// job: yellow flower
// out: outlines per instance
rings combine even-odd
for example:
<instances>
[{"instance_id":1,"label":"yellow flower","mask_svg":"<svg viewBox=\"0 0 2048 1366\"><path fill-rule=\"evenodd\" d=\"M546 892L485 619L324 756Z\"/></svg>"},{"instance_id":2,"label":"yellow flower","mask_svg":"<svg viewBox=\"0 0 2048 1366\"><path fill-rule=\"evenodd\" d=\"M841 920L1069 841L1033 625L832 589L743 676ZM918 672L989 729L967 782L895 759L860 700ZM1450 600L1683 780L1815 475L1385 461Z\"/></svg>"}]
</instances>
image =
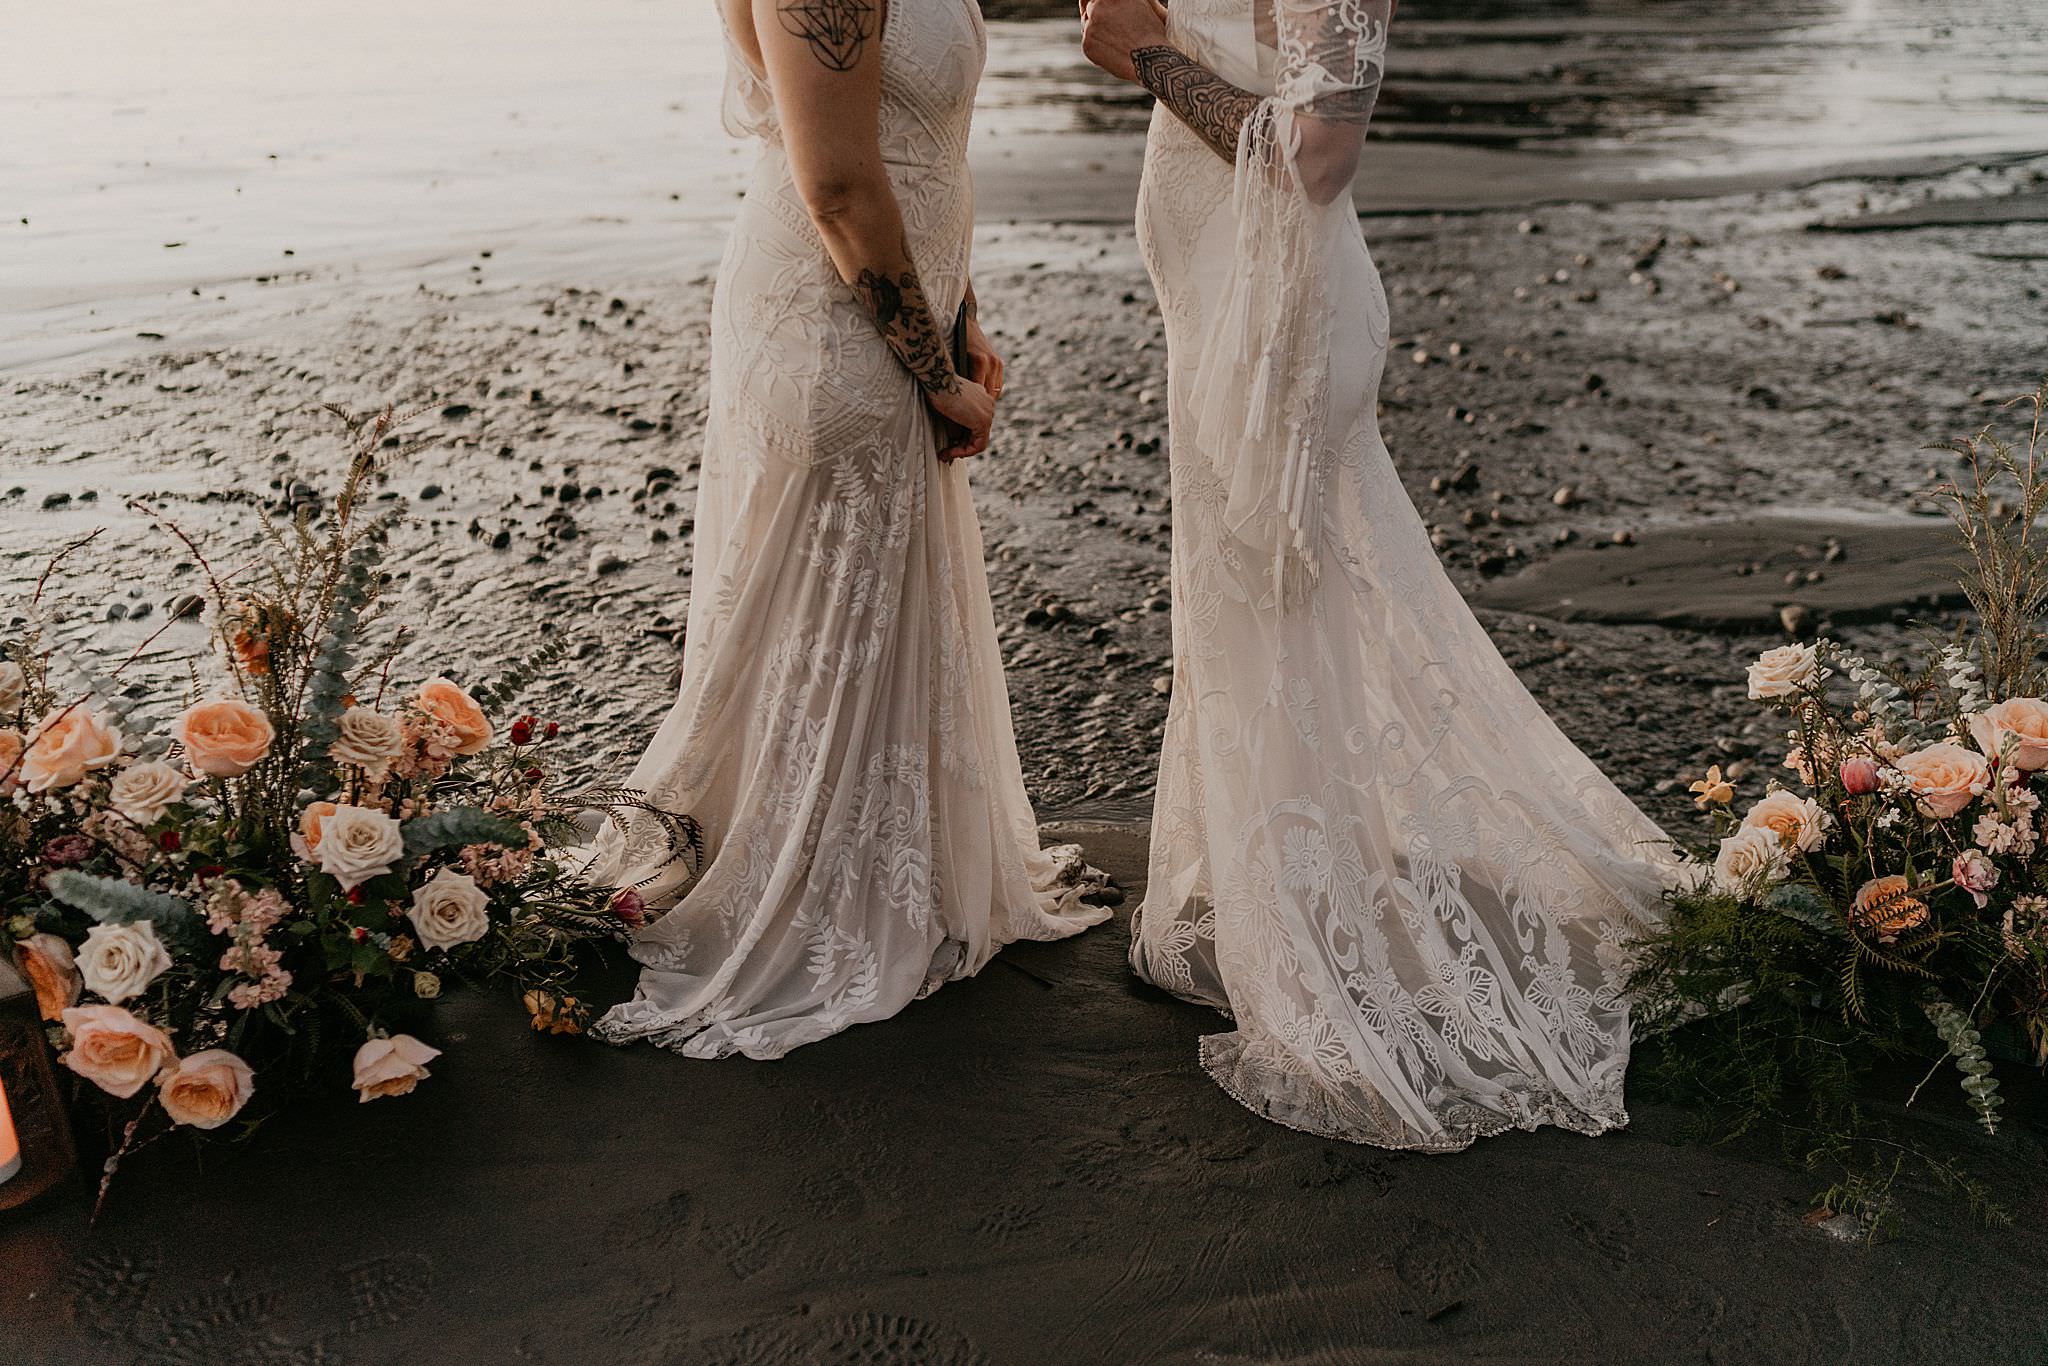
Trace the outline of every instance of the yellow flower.
<instances>
[{"instance_id":1,"label":"yellow flower","mask_svg":"<svg viewBox=\"0 0 2048 1366\"><path fill-rule=\"evenodd\" d=\"M1724 805L1730 803L1734 795L1734 785L1725 778L1719 765L1713 765L1708 771L1704 779L1693 782L1688 789L1694 796L1697 804L1702 810L1711 805Z\"/></svg>"}]
</instances>

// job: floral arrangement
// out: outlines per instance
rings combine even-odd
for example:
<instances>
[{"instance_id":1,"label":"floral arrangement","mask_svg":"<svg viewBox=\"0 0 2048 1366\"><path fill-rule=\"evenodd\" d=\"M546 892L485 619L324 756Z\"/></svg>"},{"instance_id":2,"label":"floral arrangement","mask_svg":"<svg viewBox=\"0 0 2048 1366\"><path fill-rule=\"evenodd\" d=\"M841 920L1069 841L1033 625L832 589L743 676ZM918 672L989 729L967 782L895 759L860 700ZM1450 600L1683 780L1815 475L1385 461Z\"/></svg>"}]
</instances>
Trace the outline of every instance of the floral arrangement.
<instances>
[{"instance_id":1,"label":"floral arrangement","mask_svg":"<svg viewBox=\"0 0 2048 1366\"><path fill-rule=\"evenodd\" d=\"M1804 1140L1805 1157L1841 1161L1852 1175L1825 1195L1822 1207L1881 1216L1903 1155L1920 1155L1937 1176L1983 1195L1949 1156L1875 1135L1862 1103L1884 1062L1920 1060L1930 1070L1905 1099L1909 1106L1940 1067L1953 1063L1968 1107L1987 1134L2000 1132L2002 1104L1991 1053L2036 1066L2048 1063L2048 825L2041 799L2048 782L2048 702L2039 614L2048 601L2048 551L2034 522L2048 501L2042 429L2048 388L2033 397L2034 424L2023 448L1984 433L1953 448L1969 475L1934 491L1955 513L1975 623L1952 639L1931 639L1918 661L1875 663L1828 639L1768 649L1748 668L1748 696L1787 719L1784 774L1740 808L1735 779L1715 766L1690 790L1713 824L1715 843L1697 851L1662 932L1644 945L1634 984L1648 1028L1684 1025L1665 1038L1662 1074L1690 1079L1690 1093L1734 1114L1733 1133L1770 1119ZM1891 1173L1873 1176L1870 1163L1888 1153Z\"/></svg>"},{"instance_id":2,"label":"floral arrangement","mask_svg":"<svg viewBox=\"0 0 2048 1366\"><path fill-rule=\"evenodd\" d=\"M363 522L357 508L389 445L403 456L419 447L392 438L402 419L388 411L368 420L342 414L353 445L347 475L326 521L302 507L289 527L269 526L266 551L234 573L218 574L188 539L210 583L210 660L192 695L167 702L121 681L137 653L111 669L79 664L53 645L40 580L20 637L0 641L0 924L37 996L62 1064L123 1108L122 1153L171 1129L214 1131L239 1120L244 1133L303 1087L352 1085L363 1101L407 1094L428 1077L439 1051L413 1035L449 982L504 975L519 983L536 1028L576 1033L589 1012L570 992L579 944L623 936L645 919L639 897L582 882L559 847L574 837L577 812L646 804L619 788L563 793L549 761L559 722L502 713L555 652L547 651L475 692L439 676L402 691L389 680L402 631L378 651L367 647L390 518ZM696 838L689 820L659 812L682 853Z\"/></svg>"}]
</instances>

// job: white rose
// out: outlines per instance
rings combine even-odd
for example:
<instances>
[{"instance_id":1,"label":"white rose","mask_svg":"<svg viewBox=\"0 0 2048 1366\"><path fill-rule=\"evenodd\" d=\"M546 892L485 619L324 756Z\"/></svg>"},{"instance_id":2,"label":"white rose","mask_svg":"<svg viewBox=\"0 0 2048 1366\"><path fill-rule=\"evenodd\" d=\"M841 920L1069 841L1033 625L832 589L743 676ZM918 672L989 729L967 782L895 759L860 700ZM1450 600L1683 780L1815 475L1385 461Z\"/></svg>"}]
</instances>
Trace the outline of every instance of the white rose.
<instances>
[{"instance_id":1,"label":"white rose","mask_svg":"<svg viewBox=\"0 0 2048 1366\"><path fill-rule=\"evenodd\" d=\"M444 950L481 939L488 931L488 895L469 875L444 867L433 878L415 891L408 915L422 943L428 947Z\"/></svg>"},{"instance_id":2,"label":"white rose","mask_svg":"<svg viewBox=\"0 0 2048 1366\"><path fill-rule=\"evenodd\" d=\"M1814 800L1780 789L1770 793L1752 806L1741 822L1744 827L1765 829L1774 834L1787 848L1807 852L1817 851L1825 845L1828 817Z\"/></svg>"},{"instance_id":3,"label":"white rose","mask_svg":"<svg viewBox=\"0 0 2048 1366\"><path fill-rule=\"evenodd\" d=\"M119 924L101 924L92 928L77 951L77 965L86 989L116 1005L143 993L153 981L173 964L170 956L156 934L153 924L145 920Z\"/></svg>"},{"instance_id":4,"label":"white rose","mask_svg":"<svg viewBox=\"0 0 2048 1366\"><path fill-rule=\"evenodd\" d=\"M24 697L26 680L21 666L13 661L0 661L0 714L12 716L18 712Z\"/></svg>"},{"instance_id":5,"label":"white rose","mask_svg":"<svg viewBox=\"0 0 2048 1366\"><path fill-rule=\"evenodd\" d=\"M1792 695L1815 680L1818 670L1817 655L1813 645L1793 644L1766 650L1747 670L1749 697L1755 701Z\"/></svg>"},{"instance_id":6,"label":"white rose","mask_svg":"<svg viewBox=\"0 0 2048 1366\"><path fill-rule=\"evenodd\" d=\"M155 760L145 760L131 765L120 772L110 784L109 803L114 811L138 825L147 826L160 819L169 806L181 798L187 785L186 777L174 766Z\"/></svg>"},{"instance_id":7,"label":"white rose","mask_svg":"<svg viewBox=\"0 0 2048 1366\"><path fill-rule=\"evenodd\" d=\"M373 1099L407 1094L430 1075L425 1065L441 1052L408 1035L369 1039L355 1054L353 1086L359 1093L360 1101L366 1103Z\"/></svg>"},{"instance_id":8,"label":"white rose","mask_svg":"<svg viewBox=\"0 0 2048 1366\"><path fill-rule=\"evenodd\" d=\"M383 775L404 749L400 719L358 705L345 711L338 722L339 734L330 746L329 755L335 762L356 766L374 777Z\"/></svg>"},{"instance_id":9,"label":"white rose","mask_svg":"<svg viewBox=\"0 0 2048 1366\"><path fill-rule=\"evenodd\" d=\"M349 890L391 870L405 852L400 822L373 808L340 805L320 822L316 853L319 866Z\"/></svg>"},{"instance_id":10,"label":"white rose","mask_svg":"<svg viewBox=\"0 0 2048 1366\"><path fill-rule=\"evenodd\" d=\"M1753 890L1759 883L1777 881L1785 875L1788 865L1787 853L1776 832L1760 826L1746 826L1722 840L1714 865L1714 879L1720 889L1731 894L1740 895Z\"/></svg>"}]
</instances>

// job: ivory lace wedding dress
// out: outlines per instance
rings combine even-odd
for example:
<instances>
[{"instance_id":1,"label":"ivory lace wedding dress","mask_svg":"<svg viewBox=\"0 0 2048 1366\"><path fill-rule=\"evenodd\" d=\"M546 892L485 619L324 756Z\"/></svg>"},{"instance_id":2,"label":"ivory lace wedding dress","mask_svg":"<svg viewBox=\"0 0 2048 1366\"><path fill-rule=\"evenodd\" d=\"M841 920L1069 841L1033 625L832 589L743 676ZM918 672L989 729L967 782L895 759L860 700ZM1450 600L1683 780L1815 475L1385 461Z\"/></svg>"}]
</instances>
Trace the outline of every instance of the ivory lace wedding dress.
<instances>
[{"instance_id":1,"label":"ivory lace wedding dress","mask_svg":"<svg viewBox=\"0 0 2048 1366\"><path fill-rule=\"evenodd\" d=\"M838 275L794 185L766 85L728 42L727 128L759 142L759 158L715 286L709 419L696 510L696 549L680 697L630 778L658 806L695 815L707 838L702 873L671 859L665 829L645 816L602 831L591 871L614 884L638 884L651 904L675 901L632 948L644 969L635 998L605 1014L593 1032L614 1043L645 1039L691 1056L775 1057L859 1022L884 1019L946 980L976 973L1007 941L1067 937L1109 916L1083 903L1078 849L1041 850L1017 755L965 463L941 466L933 420L918 388ZM973 212L965 148L985 38L974 0L890 4L882 35L881 145L922 282L941 319L951 318L966 289Z\"/></svg>"},{"instance_id":2,"label":"ivory lace wedding dress","mask_svg":"<svg viewBox=\"0 0 2048 1366\"><path fill-rule=\"evenodd\" d=\"M1248 118L1234 169L1162 107L1153 115L1140 198L1139 235L1164 313L1169 345L1175 674L1155 808L1149 888L1133 929L1132 966L1150 982L1228 1013L1235 1028L1202 1040L1202 1064L1229 1093L1263 1116L1309 1132L1396 1148L1450 1151L1496 1131L1549 1123L1591 1134L1621 1125L1630 1028L1621 987L1628 941L1656 918L1672 859L1660 833L1564 736L1520 684L1443 572L1379 435L1374 404L1389 341L1388 305L1347 195L1319 209L1294 178L1295 120L1304 115L1363 123L1377 91L1387 36L1388 0L1287 0L1255 17L1252 0L1174 0L1168 15L1175 46L1234 84L1267 97Z\"/></svg>"}]
</instances>

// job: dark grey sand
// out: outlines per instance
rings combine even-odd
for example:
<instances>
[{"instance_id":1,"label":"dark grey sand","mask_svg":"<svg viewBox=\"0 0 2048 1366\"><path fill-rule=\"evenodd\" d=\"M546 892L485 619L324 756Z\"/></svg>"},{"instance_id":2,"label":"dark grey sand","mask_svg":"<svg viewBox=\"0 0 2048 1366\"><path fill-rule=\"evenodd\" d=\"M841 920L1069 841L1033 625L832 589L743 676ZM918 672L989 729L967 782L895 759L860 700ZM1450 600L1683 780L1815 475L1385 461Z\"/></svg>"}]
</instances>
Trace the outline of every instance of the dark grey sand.
<instances>
[{"instance_id":1,"label":"dark grey sand","mask_svg":"<svg viewBox=\"0 0 2048 1366\"><path fill-rule=\"evenodd\" d=\"M1807 1227L1803 1178L1752 1156L1673 1144L1684 1115L1638 1105L1631 1130L1595 1140L1553 1132L1498 1137L1455 1157L1399 1155L1324 1141L1261 1122L1232 1102L1194 1067L1195 1042L1216 1017L1136 986L1123 970L1123 920L1073 941L1012 947L978 978L776 1063L701 1062L532 1035L503 996L470 992L447 1008L447 1055L411 1099L311 1109L280 1123L249 1150L199 1165L183 1151L148 1152L96 1234L75 1201L11 1222L0 1244L0 1355L11 1362L288 1363L626 1363L650 1366L1050 1366L1061 1363L1790 1362L2031 1362L2048 1349L2038 1305L2048 1284L2037 1176L2020 1231L1985 1234L1953 1204L1931 1204L1898 1239L1872 1249ZM1135 894L1143 888L1142 834L1125 826L1065 827ZM1989 1173L2026 1193L2025 1168L2007 1159Z\"/></svg>"},{"instance_id":2,"label":"dark grey sand","mask_svg":"<svg viewBox=\"0 0 2048 1366\"><path fill-rule=\"evenodd\" d=\"M91 1235L76 1198L0 1226L0 1359L25 1361L1234 1362L1522 1361L2036 1361L2048 1352L2039 1094L2012 1078L2013 1140L1980 1144L1942 1087L1933 1115L2017 1212L2016 1232L1977 1230L1958 1204L1917 1197L1902 1237L1870 1251L1801 1223L1811 1182L1757 1154L1672 1145L1685 1116L1649 1106L1617 1137L1507 1136L1452 1158L1398 1157L1288 1133L1239 1110L1195 1068L1195 1040L1215 1019L1131 985L1123 919L1068 944L1013 949L978 979L777 1064L702 1063L528 1035L514 1003L483 991L450 1002L435 1079L413 1099L301 1113L240 1152L152 1151ZM1843 185L1707 201L1369 220L1399 330L1383 396L1389 445L1455 579L1478 598L1500 647L1563 726L1674 831L1694 831L1682 785L1709 761L1733 765L1755 795L1780 742L1740 692L1741 668L1793 602L1874 650L1903 643L1933 571L1864 573L1882 542L1754 570L1764 509L1905 515L1948 458L1926 451L2040 378L2048 227L2024 222L1845 235L1805 232L1899 187ZM121 503L142 496L206 539L224 569L252 546L260 505L333 487L313 403L425 399L444 447L388 475L420 519L398 536L393 606L417 631L407 662L481 678L551 631L580 643L527 704L565 721L582 771L613 774L673 694L705 358L705 280L628 288L415 290L409 281L309 299L286 324L200 346L172 339L0 380L0 577L10 598L71 535L110 528L63 596L85 641L123 647L154 628L200 573ZM1014 366L998 451L975 471L1028 779L1045 812L1095 819L1143 815L1168 679L1163 355L1149 289L1120 230L992 227L977 283ZM1107 824L1076 833L1134 895L1143 880L1139 835ZM1754 610L1720 622L1662 610L1716 580ZM1554 601L1624 587L1636 565L1636 610L1573 613ZM174 680L200 632L187 624L166 635L149 672ZM1670 528L1734 519L1753 526L1710 536ZM1662 547L1698 545L1696 579Z\"/></svg>"}]
</instances>

